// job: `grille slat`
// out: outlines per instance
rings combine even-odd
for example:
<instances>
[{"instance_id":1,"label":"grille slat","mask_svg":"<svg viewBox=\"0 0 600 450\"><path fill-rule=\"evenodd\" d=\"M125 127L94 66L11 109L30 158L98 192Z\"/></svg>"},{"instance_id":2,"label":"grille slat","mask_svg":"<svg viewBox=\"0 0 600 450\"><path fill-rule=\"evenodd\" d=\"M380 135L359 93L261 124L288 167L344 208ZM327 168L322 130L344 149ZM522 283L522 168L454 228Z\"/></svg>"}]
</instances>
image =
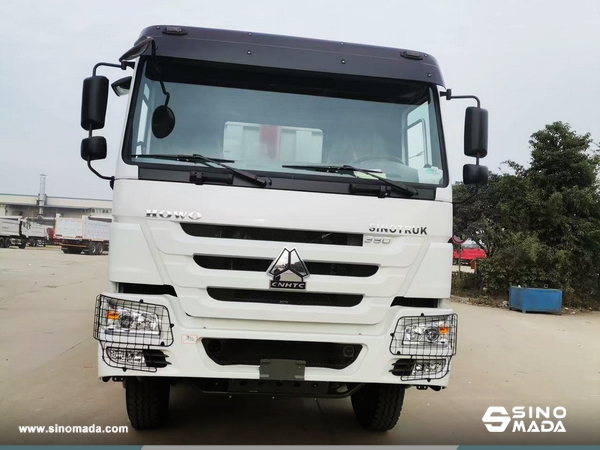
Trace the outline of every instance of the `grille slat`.
<instances>
[{"instance_id":1,"label":"grille slat","mask_svg":"<svg viewBox=\"0 0 600 450\"><path fill-rule=\"evenodd\" d=\"M350 307L358 305L362 301L363 295L347 294L337 294L323 293L264 290L254 290L222 288L208 287L207 292L213 299L221 301L259 303L302 305L319 306Z\"/></svg>"},{"instance_id":2,"label":"grille slat","mask_svg":"<svg viewBox=\"0 0 600 450\"><path fill-rule=\"evenodd\" d=\"M266 272L272 261L271 259L249 258L216 256L200 255L194 255L194 261L200 266L207 269L220 270L246 271L259 272ZM343 263L336 263L316 262L304 261L310 274L319 275L360 277L369 277L375 274L378 270L378 266L374 265Z\"/></svg>"},{"instance_id":3,"label":"grille slat","mask_svg":"<svg viewBox=\"0 0 600 450\"><path fill-rule=\"evenodd\" d=\"M336 369L342 369L347 367L355 361L362 350L362 346L358 344L346 344L319 342L279 341L240 339L212 339L206 338L201 340L205 350L210 358L219 365L259 365L262 359L280 359L305 361L307 367L320 367Z\"/></svg>"},{"instance_id":4,"label":"grille slat","mask_svg":"<svg viewBox=\"0 0 600 450\"><path fill-rule=\"evenodd\" d=\"M309 243L327 245L358 246L362 246L363 240L363 235L359 234L306 230L294 230L270 228L247 227L203 224L181 223L181 227L186 234L197 237L205 237L227 239L235 239L265 241L273 241L297 243Z\"/></svg>"},{"instance_id":5,"label":"grille slat","mask_svg":"<svg viewBox=\"0 0 600 450\"><path fill-rule=\"evenodd\" d=\"M393 301L391 306L400 306L420 308L437 308L439 303L439 299L417 298L395 297Z\"/></svg>"}]
</instances>

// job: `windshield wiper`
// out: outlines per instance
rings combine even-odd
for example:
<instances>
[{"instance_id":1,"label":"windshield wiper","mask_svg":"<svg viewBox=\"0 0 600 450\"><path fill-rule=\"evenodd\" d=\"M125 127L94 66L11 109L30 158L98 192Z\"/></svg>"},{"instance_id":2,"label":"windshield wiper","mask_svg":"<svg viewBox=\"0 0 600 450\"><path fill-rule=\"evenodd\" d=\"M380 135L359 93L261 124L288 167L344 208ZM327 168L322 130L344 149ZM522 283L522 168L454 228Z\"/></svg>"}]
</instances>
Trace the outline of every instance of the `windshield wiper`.
<instances>
[{"instance_id":1,"label":"windshield wiper","mask_svg":"<svg viewBox=\"0 0 600 450\"><path fill-rule=\"evenodd\" d=\"M396 181L392 181L384 177L375 174L383 172L379 170L358 168L350 165L284 165L281 167L303 170L310 170L319 172L336 173L349 173L358 172L366 174L381 181L386 184L397 189L402 192L411 196L418 194L418 190L401 182Z\"/></svg>"},{"instance_id":2,"label":"windshield wiper","mask_svg":"<svg viewBox=\"0 0 600 450\"><path fill-rule=\"evenodd\" d=\"M228 170L239 177L252 182L262 187L264 187L271 184L269 178L260 177L254 174L242 170L236 169L224 163L234 163L234 160L215 158L211 158L198 154L187 155L181 154L145 154L141 155L131 155L136 158L151 158L172 160L186 162L197 163L199 162L204 164L209 167L211 167L210 163Z\"/></svg>"}]
</instances>

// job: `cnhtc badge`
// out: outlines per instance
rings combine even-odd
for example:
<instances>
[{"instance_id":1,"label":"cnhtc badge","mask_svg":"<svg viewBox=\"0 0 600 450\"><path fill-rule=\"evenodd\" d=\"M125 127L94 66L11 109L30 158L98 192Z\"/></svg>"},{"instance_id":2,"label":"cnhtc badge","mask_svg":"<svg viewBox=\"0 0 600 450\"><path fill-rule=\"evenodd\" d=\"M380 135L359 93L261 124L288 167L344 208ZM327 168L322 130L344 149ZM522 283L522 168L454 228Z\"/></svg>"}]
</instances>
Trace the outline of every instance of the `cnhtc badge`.
<instances>
[{"instance_id":1,"label":"cnhtc badge","mask_svg":"<svg viewBox=\"0 0 600 450\"><path fill-rule=\"evenodd\" d=\"M299 289L304 290L306 287L305 279L310 275L305 264L300 257L296 249L291 250L284 248L280 255L273 261L266 273L271 277L270 288L279 289Z\"/></svg>"}]
</instances>

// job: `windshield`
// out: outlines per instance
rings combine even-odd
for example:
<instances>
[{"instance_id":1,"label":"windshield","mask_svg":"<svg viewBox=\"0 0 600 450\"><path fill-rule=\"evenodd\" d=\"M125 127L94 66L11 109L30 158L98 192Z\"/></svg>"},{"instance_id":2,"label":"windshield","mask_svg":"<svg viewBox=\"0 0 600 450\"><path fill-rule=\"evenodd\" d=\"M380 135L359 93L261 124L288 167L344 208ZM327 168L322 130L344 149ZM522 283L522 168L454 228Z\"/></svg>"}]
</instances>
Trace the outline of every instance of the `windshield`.
<instances>
[{"instance_id":1,"label":"windshield","mask_svg":"<svg viewBox=\"0 0 600 450\"><path fill-rule=\"evenodd\" d=\"M147 63L142 69L130 132L131 141L128 152L130 157L145 155L142 162L189 166L189 162L154 159L150 155L199 155L230 160L230 167L283 177L305 175L307 168L284 166L297 165L347 165L380 171L379 176L408 183L440 186L444 183L444 166L436 110L436 89L426 84L395 80L344 78L340 75L276 72L247 67L185 63L179 60L162 61L159 66L160 76L169 95L168 105L175 115L175 129L167 136L159 139L152 133L152 111L165 103L166 97L153 66ZM370 178L367 173L347 172L318 172L321 176Z\"/></svg>"}]
</instances>

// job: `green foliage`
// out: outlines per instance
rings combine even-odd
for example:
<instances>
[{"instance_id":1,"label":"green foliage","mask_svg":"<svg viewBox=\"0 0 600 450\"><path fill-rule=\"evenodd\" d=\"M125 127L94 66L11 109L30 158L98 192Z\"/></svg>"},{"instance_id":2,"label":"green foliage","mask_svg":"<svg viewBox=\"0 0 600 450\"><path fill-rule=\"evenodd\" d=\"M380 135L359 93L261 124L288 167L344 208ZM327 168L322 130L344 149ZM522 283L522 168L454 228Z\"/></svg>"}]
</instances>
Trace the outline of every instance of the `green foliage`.
<instances>
[{"instance_id":1,"label":"green foliage","mask_svg":"<svg viewBox=\"0 0 600 450\"><path fill-rule=\"evenodd\" d=\"M475 240L486 250L488 258L478 265L479 288L495 294L505 293L511 285L563 289L566 300L598 301L600 296L600 201L598 177L600 161L597 151L590 148L592 141L589 134L577 135L567 124L556 122L531 135L530 143L532 151L530 168L525 168L512 161L505 162L513 173L491 174L489 184L474 201L455 208L454 225L455 234ZM454 199L465 198L473 189L459 183L454 186Z\"/></svg>"}]
</instances>

